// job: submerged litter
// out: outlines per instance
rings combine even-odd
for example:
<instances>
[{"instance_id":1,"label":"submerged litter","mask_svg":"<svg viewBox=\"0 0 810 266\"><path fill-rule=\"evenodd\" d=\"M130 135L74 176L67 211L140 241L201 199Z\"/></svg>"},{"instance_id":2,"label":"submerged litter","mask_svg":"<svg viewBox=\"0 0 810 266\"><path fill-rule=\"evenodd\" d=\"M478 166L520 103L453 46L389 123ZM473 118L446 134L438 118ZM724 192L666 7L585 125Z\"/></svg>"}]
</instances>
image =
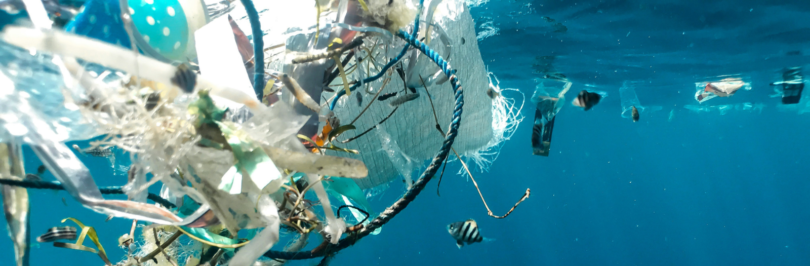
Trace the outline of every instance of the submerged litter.
<instances>
[{"instance_id":1,"label":"submerged litter","mask_svg":"<svg viewBox=\"0 0 810 266\"><path fill-rule=\"evenodd\" d=\"M29 253L28 188L65 190L81 205L103 215L134 220L117 238L128 255L117 263L110 261L98 238L95 229L69 217L78 227L54 226L36 240L54 242L54 246L96 253L106 265L192 265L203 264L253 265L263 256L281 260L323 257L326 263L339 251L367 235L380 233L380 228L416 196L452 152L458 160L468 156L484 171L521 121L522 102L503 94L517 89L501 89L483 65L477 45L474 24L468 10L461 1L392 1L318 0L314 6L303 1L231 2L88 0L82 8L59 8L76 11L75 16L55 16L43 7L26 6L35 29L20 24L3 27L0 45L0 176L5 211L18 263L26 265ZM384 186L401 175L409 188L400 200L384 211L372 210L364 190ZM98 187L97 176L76 154L109 158L114 172L126 172L126 183L115 187ZM22 145L28 145L44 165L36 174L23 173ZM529 189L504 216L495 216L484 203L490 216L503 219L530 195ZM411 175L431 160L418 180ZM311 251L302 251L308 242L320 244ZM284 251L272 250L278 243L287 241ZM161 185L160 194L148 193L153 185ZM47 169L57 181L41 179ZM84 141L88 144L68 146L65 141ZM126 199L111 199L108 194L126 195ZM55 24L48 16L68 20ZM88 236L96 247L83 245ZM457 72L450 64L464 68Z\"/></svg>"}]
</instances>

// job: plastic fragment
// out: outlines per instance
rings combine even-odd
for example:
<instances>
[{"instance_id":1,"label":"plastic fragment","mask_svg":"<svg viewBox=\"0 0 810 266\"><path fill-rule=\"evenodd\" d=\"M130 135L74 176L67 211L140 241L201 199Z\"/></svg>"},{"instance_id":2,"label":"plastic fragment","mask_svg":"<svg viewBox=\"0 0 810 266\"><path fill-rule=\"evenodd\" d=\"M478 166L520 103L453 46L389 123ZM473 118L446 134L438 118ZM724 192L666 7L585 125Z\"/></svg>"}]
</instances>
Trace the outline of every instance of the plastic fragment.
<instances>
[{"instance_id":1,"label":"plastic fragment","mask_svg":"<svg viewBox=\"0 0 810 266\"><path fill-rule=\"evenodd\" d=\"M209 80L222 84L226 84L242 93L250 95L254 94L248 73L245 70L243 57L240 53L240 50L235 38L228 38L234 35L233 27L229 22L229 16L224 16L210 22L195 32L194 34L200 70ZM222 104L232 108L236 107L235 103L228 101L223 101Z\"/></svg>"},{"instance_id":2,"label":"plastic fragment","mask_svg":"<svg viewBox=\"0 0 810 266\"><path fill-rule=\"evenodd\" d=\"M99 41L75 35L52 30L42 31L13 26L6 26L3 31L2 37L4 41L19 47L79 58L109 67L132 73L137 73L143 78L164 84L171 84L178 67L147 57L134 55L131 51ZM196 80L196 88L211 88L211 94L248 106L252 110L257 112L267 109L251 94L247 94L241 91L219 85L200 75ZM175 84L171 90L178 90Z\"/></svg>"},{"instance_id":3,"label":"plastic fragment","mask_svg":"<svg viewBox=\"0 0 810 266\"><path fill-rule=\"evenodd\" d=\"M641 105L639 100L635 91L635 84L629 81L625 81L622 86L619 90L621 100L622 110L621 116L624 118L632 118L632 107L635 106L639 113L643 114L646 112L650 112L660 110L663 108L660 106L645 106ZM704 98L704 101L712 98L717 96L711 96L708 98Z\"/></svg>"},{"instance_id":4,"label":"plastic fragment","mask_svg":"<svg viewBox=\"0 0 810 266\"><path fill-rule=\"evenodd\" d=\"M246 139L243 133L241 138L239 132L235 132L235 126L220 122L221 123L217 123L227 140L233 152L237 162L235 168L232 167L230 171L237 170L242 173L240 175L232 174L233 180L236 181L238 176L239 186L232 186L230 193L235 195L242 192L236 188L241 187L241 175L247 175L259 189L265 190L264 193L274 193L280 186L283 180L280 173L273 162L263 150L255 144ZM269 187L267 186L276 180L276 185Z\"/></svg>"},{"instance_id":5,"label":"plastic fragment","mask_svg":"<svg viewBox=\"0 0 810 266\"><path fill-rule=\"evenodd\" d=\"M27 266L29 263L29 248L30 236L29 213L29 198L27 188L5 185L0 185L2 192L3 207L7 225L8 233L14 245L15 255L15 260L18 266ZM21 180L24 173L22 151L22 146L16 144L12 143L0 143L0 178L17 180Z\"/></svg>"},{"instance_id":6,"label":"plastic fragment","mask_svg":"<svg viewBox=\"0 0 810 266\"><path fill-rule=\"evenodd\" d=\"M266 153L275 163L280 168L288 169L300 172L311 174L334 176L339 176L351 178L365 178L368 174L368 170L363 162L355 159L332 156L325 156L314 154L307 152L298 152L270 146L262 146Z\"/></svg>"},{"instance_id":7,"label":"plastic fragment","mask_svg":"<svg viewBox=\"0 0 810 266\"><path fill-rule=\"evenodd\" d=\"M229 263L232 266L246 266L251 265L257 260L274 245L279 241L279 233L280 219L278 215L278 209L272 199L265 195L259 198L259 211L262 215L262 219L266 222L266 227L254 237L251 240L248 244L239 249Z\"/></svg>"},{"instance_id":8,"label":"plastic fragment","mask_svg":"<svg viewBox=\"0 0 810 266\"><path fill-rule=\"evenodd\" d=\"M69 217L60 221L63 223L68 220L70 220L77 224L82 230L75 244L56 242L52 243L55 247L59 247L90 252L98 254L105 263L107 265L112 265L108 259L105 251L99 240L94 227L86 226L78 220L74 218ZM98 249L98 251L92 248L83 245L84 237L89 237L91 241L95 244Z\"/></svg>"},{"instance_id":9,"label":"plastic fragment","mask_svg":"<svg viewBox=\"0 0 810 266\"><path fill-rule=\"evenodd\" d=\"M309 109L316 113L318 113L320 109L319 105L314 101L298 83L295 79L286 74L282 74L281 79L285 86L287 88L291 91L296 99Z\"/></svg>"},{"instance_id":10,"label":"plastic fragment","mask_svg":"<svg viewBox=\"0 0 810 266\"><path fill-rule=\"evenodd\" d=\"M326 216L327 223L323 231L328 234L330 242L333 244L337 244L346 228L346 225L342 218L336 217L332 209L328 196L318 175L307 174L308 181L316 193L318 199L323 207L325 218Z\"/></svg>"},{"instance_id":11,"label":"plastic fragment","mask_svg":"<svg viewBox=\"0 0 810 266\"><path fill-rule=\"evenodd\" d=\"M347 197L357 203L365 210L371 213L371 205L367 200L365 194L361 188L352 180L348 178L338 177L330 177L329 182L325 182L325 187L328 192L336 193L341 196ZM340 198L342 197L335 197Z\"/></svg>"}]
</instances>

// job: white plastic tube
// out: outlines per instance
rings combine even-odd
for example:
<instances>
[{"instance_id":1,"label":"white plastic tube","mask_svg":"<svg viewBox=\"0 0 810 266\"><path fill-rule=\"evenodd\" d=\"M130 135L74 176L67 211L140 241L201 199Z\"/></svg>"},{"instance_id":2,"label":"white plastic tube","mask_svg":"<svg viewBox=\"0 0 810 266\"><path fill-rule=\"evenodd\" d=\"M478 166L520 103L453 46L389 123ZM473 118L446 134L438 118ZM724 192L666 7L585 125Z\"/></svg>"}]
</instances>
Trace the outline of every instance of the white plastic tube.
<instances>
[{"instance_id":1,"label":"white plastic tube","mask_svg":"<svg viewBox=\"0 0 810 266\"><path fill-rule=\"evenodd\" d=\"M49 30L43 31L14 26L7 26L2 34L2 39L6 42L27 49L32 49L79 58L113 68L132 73L136 73L143 78L168 85L174 90L180 90L170 82L177 71L176 67L145 56L134 55L131 51L99 41L67 33ZM211 90L211 94L245 105L255 112L265 110L267 106L263 105L253 96L209 81L198 75L195 89L203 88Z\"/></svg>"}]
</instances>

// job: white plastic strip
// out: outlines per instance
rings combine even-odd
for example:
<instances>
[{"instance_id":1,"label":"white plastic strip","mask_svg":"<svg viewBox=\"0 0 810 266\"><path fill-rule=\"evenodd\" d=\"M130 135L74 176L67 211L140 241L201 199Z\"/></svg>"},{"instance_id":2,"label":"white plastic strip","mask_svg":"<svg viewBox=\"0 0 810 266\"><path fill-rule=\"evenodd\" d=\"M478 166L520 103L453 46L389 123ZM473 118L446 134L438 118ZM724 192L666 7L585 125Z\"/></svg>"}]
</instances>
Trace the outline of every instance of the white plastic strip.
<instances>
[{"instance_id":1,"label":"white plastic strip","mask_svg":"<svg viewBox=\"0 0 810 266\"><path fill-rule=\"evenodd\" d=\"M175 66L147 57L134 55L131 51L99 41L71 34L55 31L43 31L14 26L7 26L3 32L2 37L4 41L19 47L75 57L131 73L139 73L142 78L169 85L177 70ZM197 76L197 88L205 88L210 89L212 95L222 97L237 103L244 104L253 111L258 112L266 110L266 106L260 103L256 97L238 90L223 86L209 80L202 76ZM175 90L180 90L176 86L170 86Z\"/></svg>"},{"instance_id":2,"label":"white plastic strip","mask_svg":"<svg viewBox=\"0 0 810 266\"><path fill-rule=\"evenodd\" d=\"M227 16L223 16L212 21L200 29L195 32L195 39L199 65L201 73L205 73L207 79L220 84L228 84L233 88L245 94L250 95L254 94L253 88L251 84L239 51ZM237 108L242 105L229 101L222 103L231 108ZM219 103L224 101L216 101Z\"/></svg>"}]
</instances>

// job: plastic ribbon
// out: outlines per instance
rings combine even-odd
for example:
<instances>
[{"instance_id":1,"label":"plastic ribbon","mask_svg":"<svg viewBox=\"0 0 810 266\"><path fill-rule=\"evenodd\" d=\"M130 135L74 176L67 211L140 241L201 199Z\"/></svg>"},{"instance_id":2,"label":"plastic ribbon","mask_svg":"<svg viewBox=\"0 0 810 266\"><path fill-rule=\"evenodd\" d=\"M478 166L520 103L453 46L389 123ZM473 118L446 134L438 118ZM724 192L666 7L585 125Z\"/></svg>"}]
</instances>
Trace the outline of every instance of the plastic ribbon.
<instances>
[{"instance_id":1,"label":"plastic ribbon","mask_svg":"<svg viewBox=\"0 0 810 266\"><path fill-rule=\"evenodd\" d=\"M105 251L99 240L94 227L86 226L78 220L74 218L69 217L60 221L63 223L68 220L70 220L77 224L82 230L75 243L75 244L66 243L60 242L55 242L52 244L56 247L66 248L71 249L85 251L94 253L99 255L104 262L108 265L112 265L108 259ZM85 237L89 237L98 249L98 251L92 248L82 245Z\"/></svg>"}]
</instances>

